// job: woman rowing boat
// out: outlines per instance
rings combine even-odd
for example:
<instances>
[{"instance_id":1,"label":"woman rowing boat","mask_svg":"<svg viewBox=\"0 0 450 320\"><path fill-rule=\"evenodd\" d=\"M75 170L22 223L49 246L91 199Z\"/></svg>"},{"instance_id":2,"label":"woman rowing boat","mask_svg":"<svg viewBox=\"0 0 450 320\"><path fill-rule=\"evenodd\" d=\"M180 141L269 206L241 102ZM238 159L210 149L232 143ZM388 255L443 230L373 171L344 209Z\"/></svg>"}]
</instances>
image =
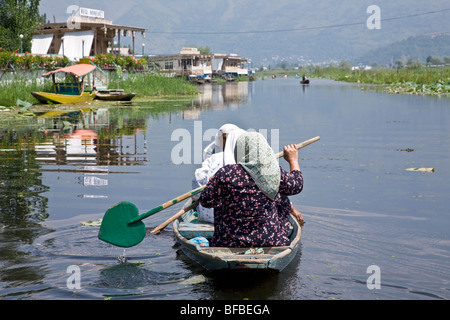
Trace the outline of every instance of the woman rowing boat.
<instances>
[{"instance_id":1,"label":"woman rowing boat","mask_svg":"<svg viewBox=\"0 0 450 320\"><path fill-rule=\"evenodd\" d=\"M297 194L303 189L303 180L298 161L298 152L294 145L284 146L284 157L290 166L290 174L280 167L271 148L264 137L259 133L253 132L242 134L237 140L235 151L235 158L236 164L227 165L217 171L215 175L211 177L200 197L200 203L205 207L215 209L215 229L211 245L218 247L247 247L280 246L289 245L289 224L288 220L292 206L287 196Z\"/></svg>"}]
</instances>

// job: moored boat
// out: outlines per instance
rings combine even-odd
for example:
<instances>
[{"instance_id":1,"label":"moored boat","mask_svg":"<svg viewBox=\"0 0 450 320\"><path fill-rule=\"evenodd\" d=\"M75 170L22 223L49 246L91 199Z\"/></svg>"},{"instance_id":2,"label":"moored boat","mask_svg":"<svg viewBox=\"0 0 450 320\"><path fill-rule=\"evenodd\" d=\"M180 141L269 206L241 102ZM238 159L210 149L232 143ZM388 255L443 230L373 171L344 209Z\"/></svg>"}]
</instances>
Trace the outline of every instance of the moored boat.
<instances>
[{"instance_id":1,"label":"moored boat","mask_svg":"<svg viewBox=\"0 0 450 320\"><path fill-rule=\"evenodd\" d=\"M193 211L189 211L179 218L173 224L173 229L176 239L182 250L188 257L209 270L264 270L280 272L291 262L297 253L300 245L301 228L295 217L290 216L290 223L292 227L290 235L291 242L289 246L253 248L232 248L201 246L189 240L198 237L204 237L210 240L214 232L214 224L195 221L189 221Z\"/></svg>"},{"instance_id":2,"label":"moored boat","mask_svg":"<svg viewBox=\"0 0 450 320\"><path fill-rule=\"evenodd\" d=\"M56 104L66 104L81 103L93 101L95 97L95 93L89 92L85 92L80 95L69 95L56 93L40 92L31 92L32 95L39 101L44 104L46 104L50 102Z\"/></svg>"},{"instance_id":3,"label":"moored boat","mask_svg":"<svg viewBox=\"0 0 450 320\"><path fill-rule=\"evenodd\" d=\"M47 77L52 76L53 86L53 92L30 92L34 97L42 103L47 104L45 103L65 104L89 102L94 100L96 93L95 89L89 90L85 88L90 84L85 82L85 77L93 72L96 68L94 65L81 63L80 64L72 65L67 67L54 70L43 75L43 77ZM56 82L56 74L61 72L72 75L74 80L71 82Z\"/></svg>"},{"instance_id":4,"label":"moored boat","mask_svg":"<svg viewBox=\"0 0 450 320\"><path fill-rule=\"evenodd\" d=\"M131 101L136 95L136 93L125 93L123 90L119 89L109 89L111 90L106 90L98 91L95 98L98 100L107 101Z\"/></svg>"}]
</instances>

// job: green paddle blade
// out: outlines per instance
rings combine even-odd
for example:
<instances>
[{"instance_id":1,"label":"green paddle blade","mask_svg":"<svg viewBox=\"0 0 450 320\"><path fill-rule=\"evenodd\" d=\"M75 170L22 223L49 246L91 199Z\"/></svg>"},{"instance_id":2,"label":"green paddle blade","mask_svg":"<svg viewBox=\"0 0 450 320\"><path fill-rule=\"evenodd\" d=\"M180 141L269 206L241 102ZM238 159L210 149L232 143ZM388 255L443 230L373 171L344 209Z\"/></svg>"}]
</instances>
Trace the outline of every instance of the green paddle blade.
<instances>
[{"instance_id":1,"label":"green paddle blade","mask_svg":"<svg viewBox=\"0 0 450 320\"><path fill-rule=\"evenodd\" d=\"M139 244L144 238L146 234L146 229L144 223L141 221L130 223L128 222L140 215L139 214L138 210L134 204L127 202L121 202L108 209L103 218L98 237L101 240L116 246L128 248Z\"/></svg>"}]
</instances>

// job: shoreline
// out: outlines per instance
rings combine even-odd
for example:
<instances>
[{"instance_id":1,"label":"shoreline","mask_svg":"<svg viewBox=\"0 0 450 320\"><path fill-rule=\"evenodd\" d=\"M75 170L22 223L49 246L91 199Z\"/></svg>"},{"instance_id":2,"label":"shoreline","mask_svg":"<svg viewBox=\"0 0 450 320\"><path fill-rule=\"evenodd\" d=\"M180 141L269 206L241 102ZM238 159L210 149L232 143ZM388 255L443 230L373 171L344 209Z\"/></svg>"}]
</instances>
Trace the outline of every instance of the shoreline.
<instances>
[{"instance_id":1,"label":"shoreline","mask_svg":"<svg viewBox=\"0 0 450 320\"><path fill-rule=\"evenodd\" d=\"M197 95L199 92L197 85L188 82L181 78L170 78L153 74L133 74L126 78L119 79L119 87L127 92L137 93L139 98L147 98L174 96L174 97L193 96ZM42 79L16 79L8 82L0 82L0 107L19 107L17 101L19 100L36 105L42 105L31 94L31 92L50 92L52 87L50 80L38 81ZM115 88L117 84L117 77L112 77L108 84L108 88Z\"/></svg>"}]
</instances>

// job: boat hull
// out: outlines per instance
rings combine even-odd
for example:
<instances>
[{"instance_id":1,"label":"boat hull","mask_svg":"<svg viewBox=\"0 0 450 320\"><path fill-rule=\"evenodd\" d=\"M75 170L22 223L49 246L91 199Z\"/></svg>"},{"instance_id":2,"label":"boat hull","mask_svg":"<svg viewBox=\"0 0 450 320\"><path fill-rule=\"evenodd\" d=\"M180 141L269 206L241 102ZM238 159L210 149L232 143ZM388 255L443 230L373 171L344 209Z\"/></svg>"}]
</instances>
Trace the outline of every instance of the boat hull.
<instances>
[{"instance_id":1,"label":"boat hull","mask_svg":"<svg viewBox=\"0 0 450 320\"><path fill-rule=\"evenodd\" d=\"M96 97L94 97L98 100L107 101L130 101L137 95L134 93L129 93L113 94L109 94L97 93Z\"/></svg>"},{"instance_id":2,"label":"boat hull","mask_svg":"<svg viewBox=\"0 0 450 320\"><path fill-rule=\"evenodd\" d=\"M46 104L50 102L57 104L69 104L89 102L93 101L96 95L96 91L92 92L85 92L80 95L69 95L53 93L43 92L32 92L31 94L38 100L42 103Z\"/></svg>"},{"instance_id":3,"label":"boat hull","mask_svg":"<svg viewBox=\"0 0 450 320\"><path fill-rule=\"evenodd\" d=\"M202 247L188 240L198 236L203 236L210 239L214 231L213 225L204 223L185 223L181 217L173 223L173 228L176 239L185 255L205 268L212 271L235 270L262 270L280 272L291 262L297 253L300 245L301 228L296 219L291 215L290 220L292 226L292 230L290 238L292 243L288 246L278 247L262 247L263 253L257 253L251 254L245 253L249 248Z\"/></svg>"}]
</instances>

